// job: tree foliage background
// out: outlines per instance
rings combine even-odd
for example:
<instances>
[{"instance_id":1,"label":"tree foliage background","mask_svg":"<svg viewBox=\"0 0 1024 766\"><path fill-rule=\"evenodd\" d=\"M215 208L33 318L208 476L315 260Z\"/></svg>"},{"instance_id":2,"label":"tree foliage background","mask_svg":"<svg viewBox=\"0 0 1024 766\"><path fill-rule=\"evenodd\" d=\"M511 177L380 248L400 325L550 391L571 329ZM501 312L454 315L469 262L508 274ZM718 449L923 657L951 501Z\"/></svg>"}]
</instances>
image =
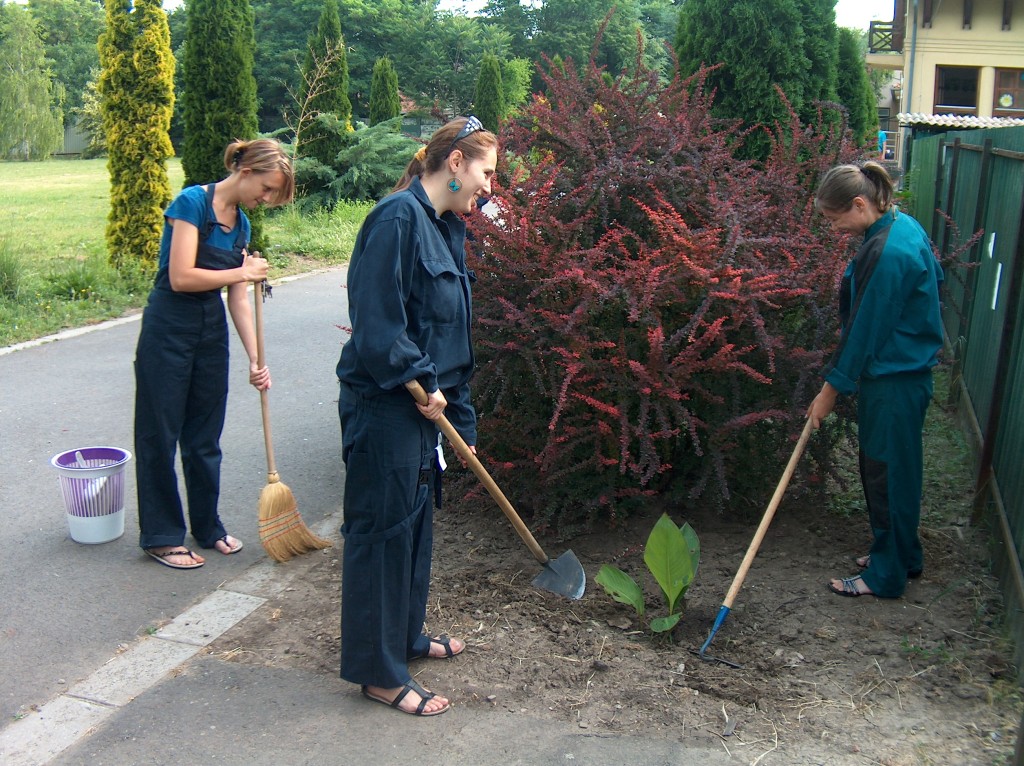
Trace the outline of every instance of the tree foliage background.
<instances>
[{"instance_id":1,"label":"tree foliage background","mask_svg":"<svg viewBox=\"0 0 1024 766\"><path fill-rule=\"evenodd\" d=\"M839 74L837 88L838 100L848 107L850 132L858 143L874 143L878 122L878 117L875 92L864 65L864 47L859 35L851 29L840 29L838 43Z\"/></svg>"},{"instance_id":2,"label":"tree foliage background","mask_svg":"<svg viewBox=\"0 0 1024 766\"><path fill-rule=\"evenodd\" d=\"M64 93L62 106L66 123L72 116L73 110L81 108L87 85L99 67L99 59L97 42L104 25L103 5L95 0L29 0L28 7L32 16L37 20L47 58L55 83L59 83Z\"/></svg>"},{"instance_id":3,"label":"tree foliage background","mask_svg":"<svg viewBox=\"0 0 1024 766\"><path fill-rule=\"evenodd\" d=\"M191 0L187 6L186 29L182 59L182 119L184 134L181 155L185 186L218 181L226 175L223 158L226 147L233 140L249 140L258 137L257 92L253 71L255 46L253 12L249 0ZM252 225L250 248L259 251L266 249L262 207L247 213Z\"/></svg>"},{"instance_id":4,"label":"tree foliage background","mask_svg":"<svg viewBox=\"0 0 1024 766\"><path fill-rule=\"evenodd\" d=\"M806 41L798 0L735 0L725 3L715 0L687 0L681 9L676 45L681 72L691 74L706 66L721 65L707 75L707 87L715 91L714 113L719 116L737 119L745 126L764 126L770 131L776 124L788 122L788 106L778 94L780 88L797 114L804 113L810 73L810 62L805 54ZM757 130L746 137L740 155L749 158L765 157L770 149L770 137L764 130Z\"/></svg>"},{"instance_id":5,"label":"tree foliage background","mask_svg":"<svg viewBox=\"0 0 1024 766\"><path fill-rule=\"evenodd\" d=\"M494 55L487 54L483 57L477 81L474 109L475 115L479 118L486 129L492 132L497 133L508 112L506 104L500 64Z\"/></svg>"},{"instance_id":6,"label":"tree foliage background","mask_svg":"<svg viewBox=\"0 0 1024 766\"><path fill-rule=\"evenodd\" d=\"M397 75L389 57L382 57L375 63L371 82L369 122L369 126L399 117L401 112L400 96Z\"/></svg>"},{"instance_id":7,"label":"tree foliage background","mask_svg":"<svg viewBox=\"0 0 1024 766\"><path fill-rule=\"evenodd\" d=\"M731 45L709 44L697 59L726 64L715 77L725 78L732 53L750 60L750 69L774 72L775 63L757 61L756 53L779 56L772 44L762 47L756 34L798 50L807 76L798 88L785 77L753 75L763 87L740 100L764 102L769 106L755 112L748 103L740 113L729 104L724 80L711 83L722 93L716 112L770 125L785 112L770 85L781 85L805 122L816 116L815 102L839 99L850 112L850 124L859 124L852 97L840 93L836 34L830 0L734 0L727 4L700 0L549 0L543 3L490 0L474 18L440 10L432 0L338 0L338 15L346 42L352 115L367 121L373 68L380 56L389 56L398 76L405 105L412 103L423 113L459 114L474 107L477 76L485 53L499 60L507 110L515 110L544 85L536 67L547 58L584 64L592 53L613 77L642 50L644 65L665 81L671 76L683 11L705 5L721 18L728 10L737 21L750 18L750 29L723 28L723 34L740 37ZM285 113L295 109L295 96L302 87L302 67L324 6L322 0L253 0L253 74L257 84L257 124L265 134L286 126ZM84 104L91 70L98 65L93 43L104 22L96 0L29 0L29 11L38 22L48 67L66 116ZM171 136L180 153L185 134L183 125L186 27L190 7L203 14L203 0L188 0L167 13L174 53L178 60L177 109L172 122ZM592 51L597 33L614 5L596 51ZM856 72L840 65L840 79ZM865 111L864 97L856 99L856 111ZM794 33L785 26L796 17L799 21ZM700 62L683 58L689 72ZM704 22L715 22L713 13Z\"/></svg>"},{"instance_id":8,"label":"tree foliage background","mask_svg":"<svg viewBox=\"0 0 1024 766\"><path fill-rule=\"evenodd\" d=\"M43 159L60 147L63 137L63 124L60 99L63 89L55 86L45 60L44 48L37 22L23 7L13 4L0 3L0 158L13 158L27 160Z\"/></svg>"},{"instance_id":9,"label":"tree foliage background","mask_svg":"<svg viewBox=\"0 0 1024 766\"><path fill-rule=\"evenodd\" d=\"M321 14L314 34L309 37L305 62L302 69L303 81L299 93L299 99L307 113L315 116L322 114L330 115L342 124L346 130L351 130L352 111L349 96L349 77L346 48L338 13L337 0L324 0ZM343 144L343 139L334 132L319 129L315 121L304 138L302 149L305 154L326 165L333 163Z\"/></svg>"},{"instance_id":10,"label":"tree foliage background","mask_svg":"<svg viewBox=\"0 0 1024 766\"><path fill-rule=\"evenodd\" d=\"M182 66L184 140L182 150L182 162L186 186L220 180L225 174L223 156L227 144L234 140L256 138L258 130L256 111L256 84L253 74L253 12L248 0L189 0Z\"/></svg>"}]
</instances>

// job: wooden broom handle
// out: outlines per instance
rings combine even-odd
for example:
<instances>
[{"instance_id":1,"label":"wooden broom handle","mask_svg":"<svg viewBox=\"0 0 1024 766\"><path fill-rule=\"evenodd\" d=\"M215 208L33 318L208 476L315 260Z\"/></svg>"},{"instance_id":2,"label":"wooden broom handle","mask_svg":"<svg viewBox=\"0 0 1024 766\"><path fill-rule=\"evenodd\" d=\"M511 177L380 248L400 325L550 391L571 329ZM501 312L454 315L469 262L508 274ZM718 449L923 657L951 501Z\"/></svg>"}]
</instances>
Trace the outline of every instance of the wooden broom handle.
<instances>
[{"instance_id":1,"label":"wooden broom handle","mask_svg":"<svg viewBox=\"0 0 1024 766\"><path fill-rule=\"evenodd\" d=\"M277 474L273 451L269 408L268 391L264 389L260 391L262 418L265 447L267 459L268 475L272 482L276 480ZM265 350L263 326L263 283L254 283L255 311L255 327L257 350L257 366L262 369L265 365Z\"/></svg>"},{"instance_id":2,"label":"wooden broom handle","mask_svg":"<svg viewBox=\"0 0 1024 766\"><path fill-rule=\"evenodd\" d=\"M808 416L801 434L757 530L723 603L724 607L731 609L732 605L777 509L793 474L813 429L811 420Z\"/></svg>"},{"instance_id":3,"label":"wooden broom handle","mask_svg":"<svg viewBox=\"0 0 1024 766\"><path fill-rule=\"evenodd\" d=\"M546 565L550 560L535 539L511 504L476 456L443 414L435 421L457 451L464 459L512 524L515 529L535 557L542 565ZM404 384L419 404L427 404L429 400L426 392L416 379Z\"/></svg>"}]
</instances>

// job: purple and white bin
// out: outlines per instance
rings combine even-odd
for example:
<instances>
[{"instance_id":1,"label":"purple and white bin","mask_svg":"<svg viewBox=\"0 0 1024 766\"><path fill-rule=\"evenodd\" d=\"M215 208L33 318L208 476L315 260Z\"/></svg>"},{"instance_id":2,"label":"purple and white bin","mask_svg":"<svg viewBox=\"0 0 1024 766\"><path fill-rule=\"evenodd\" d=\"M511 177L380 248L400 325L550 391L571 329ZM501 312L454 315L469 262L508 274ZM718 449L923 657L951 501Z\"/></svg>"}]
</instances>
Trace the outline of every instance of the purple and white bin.
<instances>
[{"instance_id":1,"label":"purple and white bin","mask_svg":"<svg viewBox=\"0 0 1024 766\"><path fill-rule=\"evenodd\" d=\"M109 542L122 536L124 531L124 468L132 456L129 451L114 447L97 446L76 449L56 454L50 462L58 470L71 538L78 543L93 544Z\"/></svg>"}]
</instances>

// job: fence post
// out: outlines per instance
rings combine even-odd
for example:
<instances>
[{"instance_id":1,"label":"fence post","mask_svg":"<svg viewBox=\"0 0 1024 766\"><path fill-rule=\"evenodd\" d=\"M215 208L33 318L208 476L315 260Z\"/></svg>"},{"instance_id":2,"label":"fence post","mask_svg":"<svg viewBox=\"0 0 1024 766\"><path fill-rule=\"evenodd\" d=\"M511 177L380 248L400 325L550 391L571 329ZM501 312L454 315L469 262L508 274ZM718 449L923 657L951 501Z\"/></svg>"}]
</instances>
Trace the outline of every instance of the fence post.
<instances>
[{"instance_id":1,"label":"fence post","mask_svg":"<svg viewBox=\"0 0 1024 766\"><path fill-rule=\"evenodd\" d=\"M981 195L975 210L975 216L971 232L971 236L984 226L986 218L989 199L991 190L989 186L992 161L992 138L986 138L983 145L981 164L978 188ZM967 331L967 325L973 309L975 288L977 284L977 269L968 269L968 282L965 286L964 302L961 310L958 336L964 336ZM979 263L981 251L984 245L983 237L972 248L969 255L968 264Z\"/></svg>"},{"instance_id":2,"label":"fence post","mask_svg":"<svg viewBox=\"0 0 1024 766\"><path fill-rule=\"evenodd\" d=\"M948 247L952 213L954 209L959 160L961 151L961 138L956 137L952 145L952 155L950 163L950 175L946 198L944 222L942 229L942 237L939 249L942 256L946 255ZM936 202L940 199L936 196Z\"/></svg>"},{"instance_id":3,"label":"fence post","mask_svg":"<svg viewBox=\"0 0 1024 766\"><path fill-rule=\"evenodd\" d=\"M936 160L934 186L932 218L932 223L931 230L933 237L938 238L939 234L940 207L944 178L944 158L946 143L943 137L937 143L937 151L938 155Z\"/></svg>"}]
</instances>

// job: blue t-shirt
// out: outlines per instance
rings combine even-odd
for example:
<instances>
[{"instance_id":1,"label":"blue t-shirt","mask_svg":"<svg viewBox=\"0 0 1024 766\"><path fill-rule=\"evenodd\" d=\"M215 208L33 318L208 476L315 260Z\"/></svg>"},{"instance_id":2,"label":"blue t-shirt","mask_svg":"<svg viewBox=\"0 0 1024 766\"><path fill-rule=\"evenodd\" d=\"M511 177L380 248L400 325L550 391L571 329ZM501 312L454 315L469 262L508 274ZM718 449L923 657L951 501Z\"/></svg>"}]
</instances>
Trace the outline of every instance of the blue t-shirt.
<instances>
[{"instance_id":1,"label":"blue t-shirt","mask_svg":"<svg viewBox=\"0 0 1024 766\"><path fill-rule=\"evenodd\" d=\"M217 220L211 203L207 202L206 187L197 185L185 188L174 200L164 213L165 219L160 248L159 269L165 269L169 266L170 247L173 228L169 223L169 219L181 220L193 224L202 231L204 222ZM218 225L213 226L206 240L211 246L230 251L237 241L240 225L244 234L243 241L248 243L251 235L251 224L240 207L235 226L229 231Z\"/></svg>"}]
</instances>

